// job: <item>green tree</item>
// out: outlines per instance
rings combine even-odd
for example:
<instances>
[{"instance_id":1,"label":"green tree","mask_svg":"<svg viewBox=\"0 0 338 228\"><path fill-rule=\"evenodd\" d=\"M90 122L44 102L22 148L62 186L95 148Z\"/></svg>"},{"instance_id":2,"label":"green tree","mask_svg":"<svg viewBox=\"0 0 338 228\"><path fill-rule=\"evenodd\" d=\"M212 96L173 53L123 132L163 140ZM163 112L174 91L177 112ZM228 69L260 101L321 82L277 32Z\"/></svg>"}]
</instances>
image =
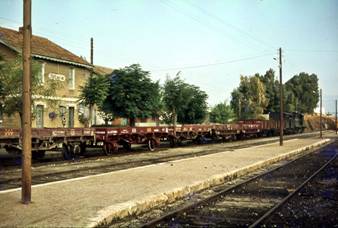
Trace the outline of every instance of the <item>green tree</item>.
<instances>
[{"instance_id":1,"label":"green tree","mask_svg":"<svg viewBox=\"0 0 338 228\"><path fill-rule=\"evenodd\" d=\"M6 66L5 68L5 63L4 59L0 54L0 77L4 77L1 75L4 75L5 71L4 73ZM0 82L0 98L2 99L4 96L4 85L2 79ZM0 111L2 111L2 107L0 105Z\"/></svg>"},{"instance_id":2,"label":"green tree","mask_svg":"<svg viewBox=\"0 0 338 228\"><path fill-rule=\"evenodd\" d=\"M275 73L273 69L269 69L264 75L259 76L259 77L261 81L264 85L265 89L265 95L268 102L267 106L264 109L264 113L279 111L279 81L277 80L275 80Z\"/></svg>"},{"instance_id":3,"label":"green tree","mask_svg":"<svg viewBox=\"0 0 338 228\"><path fill-rule=\"evenodd\" d=\"M231 95L232 97L231 103L231 107L235 110L238 119L245 119L258 118L262 114L264 110L267 106L268 102L265 95L265 88L259 77L257 75L250 77L245 76L241 76L240 83L239 87L234 90Z\"/></svg>"},{"instance_id":4,"label":"green tree","mask_svg":"<svg viewBox=\"0 0 338 228\"><path fill-rule=\"evenodd\" d=\"M186 89L187 85L179 76L180 72L178 72L175 78L171 79L170 77L167 77L163 87L163 95L162 93L163 100L163 104L165 109L164 112L164 116L165 122L170 123L171 123L175 126L176 126L177 118L178 113L183 109L184 109L187 104L187 101L191 99L191 96Z\"/></svg>"},{"instance_id":5,"label":"green tree","mask_svg":"<svg viewBox=\"0 0 338 228\"><path fill-rule=\"evenodd\" d=\"M207 101L208 95L198 87L193 85L187 85L184 90L187 91L182 94L189 94L189 99L186 100L186 104L182 106L182 107L178 113L178 121L181 123L193 124L197 123L201 123L205 120L207 113Z\"/></svg>"},{"instance_id":6,"label":"green tree","mask_svg":"<svg viewBox=\"0 0 338 228\"><path fill-rule=\"evenodd\" d=\"M104 106L103 111L113 114L115 116L129 118L130 122L129 121L130 126L135 126L135 118L144 118L158 116L160 112L161 106L160 89L159 82L152 82L149 72L142 70L139 64L134 64L114 71L110 80L109 93L103 105Z\"/></svg>"},{"instance_id":7,"label":"green tree","mask_svg":"<svg viewBox=\"0 0 338 228\"><path fill-rule=\"evenodd\" d=\"M284 111L287 112L294 112L296 111L296 107L297 103L296 98L294 94L291 90L285 89L285 85L284 87Z\"/></svg>"},{"instance_id":8,"label":"green tree","mask_svg":"<svg viewBox=\"0 0 338 228\"><path fill-rule=\"evenodd\" d=\"M179 76L180 71L176 76L176 77L172 79L168 77L165 82L163 89L163 102L165 110L165 122L172 123L175 127L177 121L181 123L198 123L202 122L205 118L207 113L207 94L198 87L184 82Z\"/></svg>"},{"instance_id":9,"label":"green tree","mask_svg":"<svg viewBox=\"0 0 338 228\"><path fill-rule=\"evenodd\" d=\"M80 101L84 104L89 106L89 123L92 123L92 117L93 109L96 104L101 111L102 109L103 102L104 102L108 95L109 87L109 82L107 76L92 74L86 83L81 89Z\"/></svg>"},{"instance_id":10,"label":"green tree","mask_svg":"<svg viewBox=\"0 0 338 228\"><path fill-rule=\"evenodd\" d=\"M209 115L210 121L210 122L215 123L219 123L224 124L229 122L234 116L233 110L231 109L230 105L227 105L226 102L225 102L217 104L213 107Z\"/></svg>"},{"instance_id":11,"label":"green tree","mask_svg":"<svg viewBox=\"0 0 338 228\"><path fill-rule=\"evenodd\" d=\"M294 98L292 102L293 102L294 110L304 113L313 113L314 110L319 100L318 78L316 74L310 74L302 72L300 74L293 76L290 80L285 83L285 90L289 93L293 93Z\"/></svg>"},{"instance_id":12,"label":"green tree","mask_svg":"<svg viewBox=\"0 0 338 228\"><path fill-rule=\"evenodd\" d=\"M5 61L4 59L0 60L0 100L2 112L10 116L18 112L22 121L22 77L23 73L22 64L22 58L23 57L19 56L12 60ZM55 96L56 89L61 85L57 82L52 80L45 81L43 85L41 82L41 66L39 62L33 60L32 65L31 90L32 96L32 110L34 110L34 101L43 99L46 100L51 107L55 102L47 97Z\"/></svg>"}]
</instances>

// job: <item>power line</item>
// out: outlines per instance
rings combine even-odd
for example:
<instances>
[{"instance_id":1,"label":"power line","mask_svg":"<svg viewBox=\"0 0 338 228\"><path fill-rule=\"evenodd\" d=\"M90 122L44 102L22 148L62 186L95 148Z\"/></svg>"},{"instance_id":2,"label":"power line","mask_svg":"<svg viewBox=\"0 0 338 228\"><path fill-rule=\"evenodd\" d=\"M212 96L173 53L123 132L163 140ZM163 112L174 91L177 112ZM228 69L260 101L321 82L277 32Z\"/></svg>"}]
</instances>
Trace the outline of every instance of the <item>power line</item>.
<instances>
[{"instance_id":1,"label":"power line","mask_svg":"<svg viewBox=\"0 0 338 228\"><path fill-rule=\"evenodd\" d=\"M190 14L188 14L180 8L172 4L175 4L169 0L165 1L166 0L163 0L159 2L170 8L176 12L181 14L193 20L199 24L214 32L220 33L220 30L209 24L207 24L203 21L202 21L197 17L193 16ZM234 38L236 37L231 37L232 35L227 32L227 38L231 38L234 41L238 41L248 48L252 48L252 46L241 40ZM226 32L225 30L221 30L221 31Z\"/></svg>"},{"instance_id":2,"label":"power line","mask_svg":"<svg viewBox=\"0 0 338 228\"><path fill-rule=\"evenodd\" d=\"M187 17L188 17L193 20L199 24L203 26L205 26L209 29L211 28L200 20L199 19L198 17L195 17L189 14L187 14L183 11L173 5L169 3L169 1L162 0L159 2L165 5L170 8L176 12L178 12Z\"/></svg>"},{"instance_id":3,"label":"power line","mask_svg":"<svg viewBox=\"0 0 338 228\"><path fill-rule=\"evenodd\" d=\"M184 66L178 67L180 66L157 69L153 69L152 71L165 71L176 70L191 69L208 67L213 66L228 64L233 63L255 59L267 56L271 56L275 54L272 53L266 53L268 54L263 54L261 55L248 57L236 59L226 61L222 62L213 63L207 64L194 65L188 66Z\"/></svg>"},{"instance_id":4,"label":"power line","mask_svg":"<svg viewBox=\"0 0 338 228\"><path fill-rule=\"evenodd\" d=\"M62 48L66 48L64 46L83 50L85 49L89 53L90 46L89 45L89 37L88 40L88 44L85 44L85 41L79 42L78 40L74 40L68 39L52 31L40 26L38 26L33 30L38 32L33 34L33 35L38 36L40 36L44 38L51 39L48 37L52 36L56 38L54 42L54 40L51 42L57 43L59 46L61 42L62 44ZM0 17L0 20L6 21L11 23L13 27L19 27L23 25L17 21L3 17ZM96 48L95 52L98 53L102 53L106 51L105 49L97 48ZM15 30L15 28L11 29Z\"/></svg>"},{"instance_id":5,"label":"power line","mask_svg":"<svg viewBox=\"0 0 338 228\"><path fill-rule=\"evenodd\" d=\"M315 52L319 53L317 52L330 53L338 53L338 50L328 50L312 49L313 50L309 49L286 49L286 51L293 52Z\"/></svg>"},{"instance_id":6,"label":"power line","mask_svg":"<svg viewBox=\"0 0 338 228\"><path fill-rule=\"evenodd\" d=\"M226 26L230 27L245 35L259 43L270 48L274 48L272 46L261 39L258 38L254 36L248 32L238 27L223 20L223 19L216 15L211 13L197 5L190 2L184 1L183 2L197 9L201 12L207 16L212 18L216 20L222 24Z\"/></svg>"},{"instance_id":7,"label":"power line","mask_svg":"<svg viewBox=\"0 0 338 228\"><path fill-rule=\"evenodd\" d=\"M52 31L40 26L36 26L34 30L39 31L37 32L44 36L49 36L46 34L50 34L54 36L58 37L59 40L63 40L68 42L73 44L69 46L71 46L81 48L83 48L82 44L78 43L78 41L75 42L74 40L65 39L64 37L57 34L58 33L52 32ZM0 19L6 21L10 22L14 25L19 27L22 26L22 23L19 22L14 20L3 17L0 17Z\"/></svg>"}]
</instances>

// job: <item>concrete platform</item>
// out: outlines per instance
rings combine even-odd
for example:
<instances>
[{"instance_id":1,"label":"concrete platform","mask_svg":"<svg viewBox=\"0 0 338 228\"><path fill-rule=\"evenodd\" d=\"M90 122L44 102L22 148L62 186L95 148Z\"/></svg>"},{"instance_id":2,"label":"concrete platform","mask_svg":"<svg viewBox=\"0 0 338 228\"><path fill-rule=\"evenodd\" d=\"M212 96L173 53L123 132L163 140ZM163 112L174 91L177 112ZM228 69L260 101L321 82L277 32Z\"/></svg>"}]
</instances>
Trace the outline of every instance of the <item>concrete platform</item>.
<instances>
[{"instance_id":1,"label":"concrete platform","mask_svg":"<svg viewBox=\"0 0 338 228\"><path fill-rule=\"evenodd\" d=\"M91 227L109 223L112 219L142 212L160 204L164 204L191 193L223 182L278 161L303 153L310 148L318 146L329 142L329 139L309 138L311 139L294 139L286 141L281 148L278 143L274 143L231 151L225 151L220 153L168 162L107 173L32 186L32 198L33 202L29 205L20 204L21 193L20 189L5 190L0 192L0 227L19 226L36 226Z\"/></svg>"}]
</instances>

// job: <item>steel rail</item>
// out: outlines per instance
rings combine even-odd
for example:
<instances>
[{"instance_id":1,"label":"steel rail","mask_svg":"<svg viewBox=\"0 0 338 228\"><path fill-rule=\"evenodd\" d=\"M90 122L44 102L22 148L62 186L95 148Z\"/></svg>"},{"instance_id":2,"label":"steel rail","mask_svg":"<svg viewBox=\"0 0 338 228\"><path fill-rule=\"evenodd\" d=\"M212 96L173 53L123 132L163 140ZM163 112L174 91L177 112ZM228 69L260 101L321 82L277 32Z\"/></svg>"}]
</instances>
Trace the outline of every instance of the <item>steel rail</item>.
<instances>
[{"instance_id":1,"label":"steel rail","mask_svg":"<svg viewBox=\"0 0 338 228\"><path fill-rule=\"evenodd\" d=\"M245 144L244 147L241 145L236 145L227 147L223 149L216 149L209 151L192 152L183 154L178 154L140 160L123 162L111 164L111 163L103 165L92 167L87 167L77 168L75 172L98 171L101 169L111 168L110 170L104 172L109 172L123 170L130 168L146 166L146 165L172 161L179 159L209 155L219 153L225 151L230 151L238 149L247 148L251 146L263 145L271 143L270 139L269 141L263 142L256 142ZM21 177L9 178L11 179L1 180L0 178L0 185L6 185L17 182L17 183L21 181ZM75 174L73 169L59 172L52 173L55 178L55 175L60 175ZM42 167L43 165L47 166L55 164L63 165L66 164L77 164L70 161L65 162L63 161L59 163L49 163L34 167ZM38 178L42 178L51 176L51 172L47 174L38 174L33 176L33 181ZM90 159L84 160L82 164L86 164L94 160L91 157ZM119 154L118 157L122 157L125 155ZM5 188L1 189L0 186L0 190L8 190ZM81 177L86 175L80 175L76 177ZM148 151L144 153L150 153ZM32 184L37 184L36 182ZM97 157L94 158L97 159Z\"/></svg>"},{"instance_id":2,"label":"steel rail","mask_svg":"<svg viewBox=\"0 0 338 228\"><path fill-rule=\"evenodd\" d=\"M282 165L266 171L260 174L242 182L230 187L226 188L223 190L214 194L211 196L204 199L200 200L197 202L193 202L186 205L182 207L180 207L175 210L169 212L155 219L150 221L145 224L141 225L142 228L151 227L153 227L162 220L163 220L169 217L173 217L184 211L191 209L209 201L211 201L216 198L246 184L254 181L277 170L284 168L289 165L308 155L309 155L309 153L305 153L305 154L298 157L294 160L289 161ZM327 144L324 145L319 148L315 148L314 151L321 150L336 141L332 141Z\"/></svg>"},{"instance_id":3,"label":"steel rail","mask_svg":"<svg viewBox=\"0 0 338 228\"><path fill-rule=\"evenodd\" d=\"M242 146L251 146L262 145L270 143L278 142L279 139L277 137L266 138L268 137L256 138L251 138L242 140L238 140L228 143L238 142L242 141L244 143L239 145L234 145L224 148L229 150L245 148ZM74 159L83 163L90 162L94 160L99 158L108 159L112 157L119 157L136 153L132 151L127 152L123 151L109 156L102 155L97 155L91 156L90 153L92 152L88 152L89 155L85 155L84 154L85 158L77 159ZM35 168L44 166L55 165L73 164L75 162L71 160L60 160L62 156L55 158L51 161L37 160L33 163L33 167ZM316 135L320 132L311 132L309 133L304 133L292 135L288 135L283 138L289 139L300 138L309 138ZM211 145L209 144L215 145L220 143L216 142L204 144L196 145L189 142L189 143L179 147L186 148L200 146ZM0 167L8 170L14 168L19 166L17 165L3 165L2 167L0 162ZM164 150L171 147L166 144L162 144L155 152ZM143 149L137 152L137 154L146 153L153 153L147 150ZM95 152L102 151L102 147L96 147ZM252 142L252 140L257 140L264 139L267 138L267 141L262 141ZM59 148L54 151L60 151L63 149ZM229 142L225 142L225 144L227 143Z\"/></svg>"},{"instance_id":4,"label":"steel rail","mask_svg":"<svg viewBox=\"0 0 338 228\"><path fill-rule=\"evenodd\" d=\"M193 156L202 156L211 154L215 154L224 151L219 149L216 149L211 151L204 151L181 154L172 155L154 158L145 159L141 160L116 163L112 166L112 164L108 164L99 166L91 167L86 167L80 168L75 171L80 172L85 172L90 170L96 172L101 169L103 169L111 167L109 171L104 172L109 172L121 170L141 166L145 166L151 164L155 164L163 162L173 161L173 160L185 158ZM244 148L247 148L251 146L263 145L279 141L276 139L272 139L266 141L250 142L250 140L246 140L244 145L234 145L224 148L226 150L232 150ZM34 166L35 168L39 167L55 165L75 164L71 161L61 161L59 162L53 162L41 163ZM16 177L4 180L0 180L0 185L4 186L9 184L13 186L13 183L20 182L21 178ZM82 160L81 164L83 164L91 162L95 159L99 158L101 156L95 156ZM53 176L58 175L66 175L74 172L74 170L68 170L55 173L53 173ZM39 174L33 176L33 181L38 178L42 178L50 176L52 174ZM290 139L299 137L304 138L310 137L313 135L290 135ZM132 154L132 152L127 154L117 154L117 157L121 157ZM0 188L0 192L2 190L12 189L10 188ZM43 183L47 183L38 181L32 184ZM76 177L81 177L86 175L79 175ZM148 151L144 153L150 153ZM111 157L107 157L108 160ZM63 180L68 178L62 178Z\"/></svg>"},{"instance_id":5,"label":"steel rail","mask_svg":"<svg viewBox=\"0 0 338 228\"><path fill-rule=\"evenodd\" d=\"M338 154L336 153L332 158L321 167L307 179L300 185L299 185L297 189L284 198L277 204L263 215L257 220L252 224L248 227L251 228L253 228L258 226L259 225L270 216L277 210L286 203L296 194L301 190L303 189L303 187L315 177L324 169L333 161L336 159Z\"/></svg>"}]
</instances>

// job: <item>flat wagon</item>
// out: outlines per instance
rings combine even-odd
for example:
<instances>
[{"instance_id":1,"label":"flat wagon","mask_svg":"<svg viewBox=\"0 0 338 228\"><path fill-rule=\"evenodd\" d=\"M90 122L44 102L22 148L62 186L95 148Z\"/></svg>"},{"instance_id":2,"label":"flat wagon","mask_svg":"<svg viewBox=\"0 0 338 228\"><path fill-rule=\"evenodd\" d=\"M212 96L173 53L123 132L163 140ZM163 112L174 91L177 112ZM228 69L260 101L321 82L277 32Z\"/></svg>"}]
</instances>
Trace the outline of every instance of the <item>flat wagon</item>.
<instances>
[{"instance_id":1,"label":"flat wagon","mask_svg":"<svg viewBox=\"0 0 338 228\"><path fill-rule=\"evenodd\" d=\"M171 146L174 146L185 140L192 140L198 143L203 143L215 139L221 139L225 140L230 139L234 140L246 137L255 136L259 137L276 135L279 131L279 124L278 113L270 113L270 120L246 120L228 124L216 124L202 125L198 124L173 126L141 127L108 127L86 128L52 128L32 129L32 154L33 158L42 158L48 150L61 149L64 159L72 159L78 154L83 155L89 146L101 148L106 155L110 155L117 151L121 146L127 150L130 150L132 144L142 144L146 145L150 151L154 151L157 146L163 141L169 141ZM22 129L0 129L0 146L5 149L10 153L21 153L22 147ZM298 113L285 113L284 129L286 133L298 133L303 131L304 127L303 115Z\"/></svg>"}]
</instances>

